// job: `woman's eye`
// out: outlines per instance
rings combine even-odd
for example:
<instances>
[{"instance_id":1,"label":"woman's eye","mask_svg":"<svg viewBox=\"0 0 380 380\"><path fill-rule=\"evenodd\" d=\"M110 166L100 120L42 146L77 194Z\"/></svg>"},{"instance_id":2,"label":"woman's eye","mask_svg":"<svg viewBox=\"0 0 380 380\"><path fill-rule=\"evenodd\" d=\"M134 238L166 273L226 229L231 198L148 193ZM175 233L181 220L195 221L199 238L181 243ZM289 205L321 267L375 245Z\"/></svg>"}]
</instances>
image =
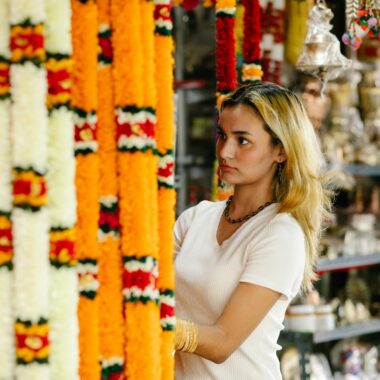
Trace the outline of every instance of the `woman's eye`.
<instances>
[{"instance_id":1,"label":"woman's eye","mask_svg":"<svg viewBox=\"0 0 380 380\"><path fill-rule=\"evenodd\" d=\"M248 140L243 137L239 137L238 140L238 141L240 145L244 145L248 143Z\"/></svg>"},{"instance_id":2,"label":"woman's eye","mask_svg":"<svg viewBox=\"0 0 380 380\"><path fill-rule=\"evenodd\" d=\"M226 138L226 135L221 131L217 131L217 138L223 140L227 139Z\"/></svg>"}]
</instances>

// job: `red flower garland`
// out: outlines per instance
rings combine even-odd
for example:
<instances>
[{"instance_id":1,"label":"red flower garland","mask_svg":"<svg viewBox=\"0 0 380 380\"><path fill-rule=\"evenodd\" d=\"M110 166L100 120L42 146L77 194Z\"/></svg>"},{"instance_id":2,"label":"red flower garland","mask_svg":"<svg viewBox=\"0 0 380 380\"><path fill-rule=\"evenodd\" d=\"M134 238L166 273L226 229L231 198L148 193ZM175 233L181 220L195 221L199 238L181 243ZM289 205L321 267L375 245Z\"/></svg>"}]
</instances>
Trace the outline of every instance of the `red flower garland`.
<instances>
[{"instance_id":1,"label":"red flower garland","mask_svg":"<svg viewBox=\"0 0 380 380\"><path fill-rule=\"evenodd\" d=\"M247 63L256 63L259 61L261 52L260 47L260 40L261 36L260 25L260 6L258 0L243 0L242 3L244 7L244 34L242 52L243 50L244 61Z\"/></svg>"},{"instance_id":2,"label":"red flower garland","mask_svg":"<svg viewBox=\"0 0 380 380\"><path fill-rule=\"evenodd\" d=\"M217 16L216 25L216 67L217 91L221 93L226 93L234 89L237 84L236 61L235 51L234 32L234 27L235 21L234 17L229 16L222 14Z\"/></svg>"}]
</instances>

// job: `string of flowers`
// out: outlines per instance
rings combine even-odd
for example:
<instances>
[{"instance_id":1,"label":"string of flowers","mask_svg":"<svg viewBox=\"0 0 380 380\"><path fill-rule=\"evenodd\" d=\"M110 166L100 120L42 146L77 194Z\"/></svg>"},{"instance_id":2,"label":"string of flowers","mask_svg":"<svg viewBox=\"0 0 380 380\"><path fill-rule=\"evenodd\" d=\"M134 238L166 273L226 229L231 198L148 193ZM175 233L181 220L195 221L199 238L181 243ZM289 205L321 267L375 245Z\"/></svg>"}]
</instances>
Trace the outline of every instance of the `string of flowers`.
<instances>
[{"instance_id":1,"label":"string of flowers","mask_svg":"<svg viewBox=\"0 0 380 380\"><path fill-rule=\"evenodd\" d=\"M49 328L48 324L49 306L49 225L46 204L47 134L48 119L46 105L47 84L46 80L44 38L45 5L43 0L37 0L32 3L19 0L13 0L9 2L11 27L10 34L11 62L10 78L12 103L11 107L12 133L13 199L12 221L14 249L14 298L16 350L16 365L15 377L21 379L49 379Z\"/></svg>"},{"instance_id":2,"label":"string of flowers","mask_svg":"<svg viewBox=\"0 0 380 380\"><path fill-rule=\"evenodd\" d=\"M115 133L116 127L114 119L112 73L112 56L110 14L110 0L98 0L98 83L98 111L98 133L100 166L99 191L100 216L99 221L98 236L100 253L99 262L99 280L100 284L99 295L100 309L108 312L101 312L99 317L100 327L100 342L101 380L113 380L122 379L124 375L124 331L122 285L122 268L121 253L119 247L119 226L117 188L117 157Z\"/></svg>"},{"instance_id":3,"label":"string of flowers","mask_svg":"<svg viewBox=\"0 0 380 380\"><path fill-rule=\"evenodd\" d=\"M206 9L207 8L211 7L215 5L216 0L203 0L203 5Z\"/></svg>"},{"instance_id":4,"label":"string of flowers","mask_svg":"<svg viewBox=\"0 0 380 380\"><path fill-rule=\"evenodd\" d=\"M236 7L236 0L216 0L216 4L215 8L216 12L216 74L217 108L219 108L224 96L236 88L237 84L235 41L234 31ZM220 180L217 168L216 173L218 186L216 191L217 199L222 200L228 198L231 194L230 188Z\"/></svg>"},{"instance_id":5,"label":"string of flowers","mask_svg":"<svg viewBox=\"0 0 380 380\"><path fill-rule=\"evenodd\" d=\"M155 36L154 41L155 47L156 87L160 94L157 99L157 118L156 135L157 149L159 157L158 180L158 197L159 265L160 271L158 281L158 286L160 293L160 316L162 332L161 337L161 380L170 380L174 378L174 360L172 354L173 350L175 317L174 312L174 281L173 258L174 245L173 236L173 229L175 218L174 162L173 148L174 144L174 121L173 58L174 44L172 35L173 25L171 15L171 0L154 0L155 8L154 12L155 20Z\"/></svg>"},{"instance_id":6,"label":"string of flowers","mask_svg":"<svg viewBox=\"0 0 380 380\"><path fill-rule=\"evenodd\" d=\"M286 25L286 38L285 53L286 61L294 65L296 64L302 50L307 32L307 24L309 9L309 2L305 0L300 1L298 0L289 0L286 9L286 16L287 20ZM346 1L346 11L347 9L347 3Z\"/></svg>"},{"instance_id":7,"label":"string of flowers","mask_svg":"<svg viewBox=\"0 0 380 380\"><path fill-rule=\"evenodd\" d=\"M153 48L142 46L142 41L149 41L148 33L154 34L147 17L154 17L145 14L141 9L146 9L141 0L114 0L111 7L111 16L113 31L114 61L113 66L115 97L115 110L117 126L118 167L119 171L119 187L121 234L121 245L124 265L123 280L123 292L126 316L125 330L126 344L126 376L131 380L156 378L160 370L160 362L158 341L159 337L159 319L157 279L158 275L158 263L149 233L152 213L148 210L154 200L148 198L153 194L149 188L152 179L148 151L155 148L154 133L155 115L151 107L144 107L147 102L148 81L143 80L143 76L150 74L143 71L145 66L140 63L145 61L144 56L150 57L149 49Z\"/></svg>"},{"instance_id":8,"label":"string of flowers","mask_svg":"<svg viewBox=\"0 0 380 380\"><path fill-rule=\"evenodd\" d=\"M10 66L8 0L0 0L0 290L0 348L1 352L0 359L0 379L9 379L14 378L14 361L15 353L14 344L13 307L12 301L13 271L13 267L12 258L13 254L12 239L12 228L10 219L12 208L12 185L11 138L10 109L10 89L9 74Z\"/></svg>"},{"instance_id":9,"label":"string of flowers","mask_svg":"<svg viewBox=\"0 0 380 380\"><path fill-rule=\"evenodd\" d=\"M247 83L261 80L263 74L260 63L260 57L261 53L260 48L260 39L261 35L260 30L260 7L259 0L243 0L242 3L244 7L244 14L243 18L244 28L242 52L244 60L242 70L242 81Z\"/></svg>"},{"instance_id":10,"label":"string of flowers","mask_svg":"<svg viewBox=\"0 0 380 380\"><path fill-rule=\"evenodd\" d=\"M262 57L263 81L270 81L279 84L281 80L282 65L284 58L284 48L285 0L265 0L261 2L261 13L262 53Z\"/></svg>"},{"instance_id":11,"label":"string of flowers","mask_svg":"<svg viewBox=\"0 0 380 380\"><path fill-rule=\"evenodd\" d=\"M76 209L75 182L74 133L73 116L71 110L71 79L72 63L71 56L72 52L71 37L71 11L70 0L46 0L46 45L47 59L46 64L48 84L47 104L49 112L48 137L48 167L47 182L49 191L47 201L49 209L50 225L50 333L51 340L50 365L50 377L56 379L77 379L79 354L78 339L78 326L77 311L78 295L77 291L78 283L74 242L75 238Z\"/></svg>"},{"instance_id":12,"label":"string of flowers","mask_svg":"<svg viewBox=\"0 0 380 380\"><path fill-rule=\"evenodd\" d=\"M102 376L99 362L100 352L99 320L98 275L98 266L99 248L97 239L99 215L98 193L99 175L99 166L97 134L97 77L98 33L97 6L95 0L71 0L72 12L72 37L74 66L73 66L72 106L73 104L75 131L76 178L77 200L77 232L76 249L78 261L79 287L80 294L78 307L80 360L79 367L79 377L85 379L98 379Z\"/></svg>"}]
</instances>

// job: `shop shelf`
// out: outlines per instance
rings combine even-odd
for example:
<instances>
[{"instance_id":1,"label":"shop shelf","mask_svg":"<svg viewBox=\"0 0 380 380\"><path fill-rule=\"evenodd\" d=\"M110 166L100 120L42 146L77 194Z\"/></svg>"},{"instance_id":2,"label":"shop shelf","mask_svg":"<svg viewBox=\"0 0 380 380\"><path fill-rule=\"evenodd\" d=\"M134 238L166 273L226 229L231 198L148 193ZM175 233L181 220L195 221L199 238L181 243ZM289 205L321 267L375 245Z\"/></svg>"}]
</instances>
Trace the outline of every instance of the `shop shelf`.
<instances>
[{"instance_id":1,"label":"shop shelf","mask_svg":"<svg viewBox=\"0 0 380 380\"><path fill-rule=\"evenodd\" d=\"M313 343L322 343L342 339L380 332L380 319L373 319L367 321L354 324L346 326L338 327L336 329L329 331L318 331L313 334Z\"/></svg>"},{"instance_id":2,"label":"shop shelf","mask_svg":"<svg viewBox=\"0 0 380 380\"><path fill-rule=\"evenodd\" d=\"M345 168L350 174L354 175L365 176L380 176L380 165L375 165L355 164L347 164L346 166L345 164Z\"/></svg>"},{"instance_id":3,"label":"shop shelf","mask_svg":"<svg viewBox=\"0 0 380 380\"><path fill-rule=\"evenodd\" d=\"M340 257L334 259L330 259L326 258L318 260L316 266L316 271L319 273L341 270L346 270L360 267L373 265L380 264L380 253L373 253L375 254L364 255L360 255Z\"/></svg>"},{"instance_id":4,"label":"shop shelf","mask_svg":"<svg viewBox=\"0 0 380 380\"><path fill-rule=\"evenodd\" d=\"M358 337L363 335L376 333L380 333L380 319L373 319L366 321L357 323L345 326L338 327L333 330L325 331L318 331L313 333L309 333L289 331L283 331L280 337L280 341L294 342L298 345L316 344L354 337Z\"/></svg>"}]
</instances>

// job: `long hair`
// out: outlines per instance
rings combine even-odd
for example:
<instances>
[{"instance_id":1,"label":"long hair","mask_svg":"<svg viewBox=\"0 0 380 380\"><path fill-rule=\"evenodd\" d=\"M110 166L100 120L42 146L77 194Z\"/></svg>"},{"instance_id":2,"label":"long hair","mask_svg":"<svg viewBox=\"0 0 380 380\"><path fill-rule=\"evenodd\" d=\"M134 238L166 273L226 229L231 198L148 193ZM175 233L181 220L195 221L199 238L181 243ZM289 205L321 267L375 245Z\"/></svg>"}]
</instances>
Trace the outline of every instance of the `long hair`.
<instances>
[{"instance_id":1,"label":"long hair","mask_svg":"<svg viewBox=\"0 0 380 380\"><path fill-rule=\"evenodd\" d=\"M286 161L280 165L272 183L274 196L279 205L279 212L288 212L300 223L305 235L307 254L302 287L305 291L310 290L317 277L314 270L315 263L318 256L318 246L322 228L322 221L330 216L331 206L332 189L328 175L324 171L323 158L318 140L304 107L296 95L286 88L270 83L260 82L242 86L225 97L221 105L221 111L226 108L241 105L245 105L251 108L262 118L265 128L271 136L273 145L282 145L287 156Z\"/></svg>"}]
</instances>

